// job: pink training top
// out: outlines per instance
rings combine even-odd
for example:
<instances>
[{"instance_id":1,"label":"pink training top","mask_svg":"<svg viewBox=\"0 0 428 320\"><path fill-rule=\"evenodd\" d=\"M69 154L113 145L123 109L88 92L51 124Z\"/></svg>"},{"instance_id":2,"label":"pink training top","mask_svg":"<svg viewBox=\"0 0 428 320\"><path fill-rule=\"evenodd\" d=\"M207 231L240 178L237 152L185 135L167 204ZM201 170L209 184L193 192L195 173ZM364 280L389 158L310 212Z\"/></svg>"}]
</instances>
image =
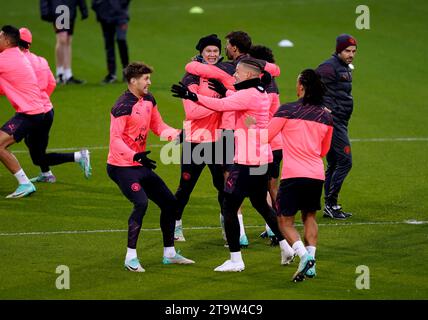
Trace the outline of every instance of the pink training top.
<instances>
[{"instance_id":1,"label":"pink training top","mask_svg":"<svg viewBox=\"0 0 428 320\"><path fill-rule=\"evenodd\" d=\"M235 73L236 67L241 59L251 57L247 54L243 54L234 61L228 62L222 62L212 65L201 63L197 61L193 61L187 64L185 67L186 72L199 76L202 78L208 79L213 78L222 82L227 89L235 91L234 84L236 81L233 75ZM227 129L234 129L236 120L234 112L225 112L223 115L220 128ZM274 77L280 76L280 67L272 63L269 63L263 60L259 60L264 67L264 69Z\"/></svg>"},{"instance_id":2,"label":"pink training top","mask_svg":"<svg viewBox=\"0 0 428 320\"><path fill-rule=\"evenodd\" d=\"M41 97L41 93L35 73L30 63L18 47L12 47L14 48L9 48L0 53L0 86L4 94L18 113L22 113L32 115L44 113L44 108Z\"/></svg>"},{"instance_id":3,"label":"pink training top","mask_svg":"<svg viewBox=\"0 0 428 320\"><path fill-rule=\"evenodd\" d=\"M333 129L333 119L329 112L320 106L308 105L303 105L301 100L291 103L282 105L274 116L268 126L269 134L269 140L272 140L278 133L282 133L284 163L282 169L281 179L296 178L309 178L321 180L325 180L324 166L322 159L327 153L330 147Z\"/></svg>"},{"instance_id":4,"label":"pink training top","mask_svg":"<svg viewBox=\"0 0 428 320\"><path fill-rule=\"evenodd\" d=\"M24 50L23 52L26 57L30 62L36 75L41 92L41 96L44 107L44 113L49 112L53 107L51 102L50 97L56 86L56 81L54 76L52 73L48 63L45 58L36 55L28 50Z\"/></svg>"},{"instance_id":5,"label":"pink training top","mask_svg":"<svg viewBox=\"0 0 428 320\"><path fill-rule=\"evenodd\" d=\"M235 91L234 87L235 79L233 75L235 71L235 65L232 63L222 62L212 65L202 63L195 61L189 63L185 66L186 72L193 75L198 76L203 79L208 79L212 78L221 81L227 89ZM235 112L223 112L221 120L218 128L232 130L235 128ZM207 96L212 96L211 94Z\"/></svg>"},{"instance_id":6,"label":"pink training top","mask_svg":"<svg viewBox=\"0 0 428 320\"><path fill-rule=\"evenodd\" d=\"M269 112L269 119L272 119L273 115L276 113L280 105L279 92L278 87L274 78L272 78L272 80L268 86L266 87L266 91L268 94L271 101L271 106ZM281 134L278 134L277 136L270 141L270 143L272 150L273 151L282 149L282 138Z\"/></svg>"},{"instance_id":7,"label":"pink training top","mask_svg":"<svg viewBox=\"0 0 428 320\"><path fill-rule=\"evenodd\" d=\"M171 127L164 123L157 107L155 99L150 93L139 99L128 90L116 101L111 111L110 140L107 163L113 165L122 167L133 166L141 166L141 164L133 161L133 157L137 153L145 151L147 135L150 129L157 135L170 141L176 138L180 131Z\"/></svg>"},{"instance_id":8,"label":"pink training top","mask_svg":"<svg viewBox=\"0 0 428 320\"><path fill-rule=\"evenodd\" d=\"M263 165L273 161L272 152L270 146L267 142L267 127L269 120L269 115L270 101L266 92L260 87L251 86L245 89L239 90L237 92L227 91L228 96L221 99L210 98L198 94L198 103L210 109L220 111L236 111L236 125L234 134L235 138L235 153L234 162L239 164L250 165ZM247 124L248 117L252 117L256 120L256 124ZM253 80L246 80L246 83L254 82Z\"/></svg>"},{"instance_id":9,"label":"pink training top","mask_svg":"<svg viewBox=\"0 0 428 320\"><path fill-rule=\"evenodd\" d=\"M218 140L219 136L219 127L222 116L223 113L200 107L198 104L190 100L182 99L186 116L184 123L185 137L186 141L195 143L208 142L214 142ZM220 96L214 91L208 88L208 80L187 73L182 80L182 83L186 85L193 92L206 96L218 98Z\"/></svg>"}]
</instances>

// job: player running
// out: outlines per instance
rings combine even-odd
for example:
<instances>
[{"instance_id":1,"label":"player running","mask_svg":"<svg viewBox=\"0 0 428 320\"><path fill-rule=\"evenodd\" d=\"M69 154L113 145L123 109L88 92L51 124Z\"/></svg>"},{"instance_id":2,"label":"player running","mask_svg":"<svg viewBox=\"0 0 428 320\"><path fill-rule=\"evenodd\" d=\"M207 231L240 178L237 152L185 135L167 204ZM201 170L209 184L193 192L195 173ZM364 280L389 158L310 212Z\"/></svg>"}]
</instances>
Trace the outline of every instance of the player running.
<instances>
[{"instance_id":1,"label":"player running","mask_svg":"<svg viewBox=\"0 0 428 320\"><path fill-rule=\"evenodd\" d=\"M50 97L56 86L56 81L52 73L48 63L45 58L36 55L29 50L32 43L32 35L29 29L25 28L19 28L20 38L19 46L21 50L30 63L35 73L41 93L41 97L44 108L44 119L41 127L32 134L25 137L25 142L29 150L32 161L36 166L40 166L41 172L37 177L30 179L31 182L42 182L53 183L57 181L49 167L69 162L75 162L79 164L83 171L85 177L88 178L92 175L92 170L90 162L90 155L87 149L71 153L46 153L46 149L48 145L49 138L49 134L54 118L54 109Z\"/></svg>"}]
</instances>

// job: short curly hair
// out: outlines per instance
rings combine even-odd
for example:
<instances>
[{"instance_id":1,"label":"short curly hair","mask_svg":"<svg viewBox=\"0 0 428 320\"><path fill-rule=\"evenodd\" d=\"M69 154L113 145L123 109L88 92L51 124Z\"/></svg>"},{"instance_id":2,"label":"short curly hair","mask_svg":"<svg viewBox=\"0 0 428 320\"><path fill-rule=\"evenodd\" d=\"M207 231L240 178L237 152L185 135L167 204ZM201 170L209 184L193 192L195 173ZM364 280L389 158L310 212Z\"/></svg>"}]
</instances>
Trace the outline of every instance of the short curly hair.
<instances>
[{"instance_id":1,"label":"short curly hair","mask_svg":"<svg viewBox=\"0 0 428 320\"><path fill-rule=\"evenodd\" d=\"M153 68L149 66L142 62L132 62L126 67L125 67L123 72L124 76L128 83L129 83L132 78L140 78L141 76L145 74L149 74L153 73Z\"/></svg>"}]
</instances>

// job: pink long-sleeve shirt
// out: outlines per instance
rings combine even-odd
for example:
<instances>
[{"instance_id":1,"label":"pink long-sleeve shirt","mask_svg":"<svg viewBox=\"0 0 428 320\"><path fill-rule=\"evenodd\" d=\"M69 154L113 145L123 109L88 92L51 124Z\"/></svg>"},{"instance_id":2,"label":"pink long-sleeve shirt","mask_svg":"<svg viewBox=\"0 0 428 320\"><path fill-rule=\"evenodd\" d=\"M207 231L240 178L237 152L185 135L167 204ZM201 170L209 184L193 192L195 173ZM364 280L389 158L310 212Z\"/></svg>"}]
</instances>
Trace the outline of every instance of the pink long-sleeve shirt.
<instances>
[{"instance_id":1,"label":"pink long-sleeve shirt","mask_svg":"<svg viewBox=\"0 0 428 320\"><path fill-rule=\"evenodd\" d=\"M200 107L198 104L190 100L182 99L186 117L184 123L185 137L186 141L196 143L209 142L213 142L217 141L220 135L219 128L223 113ZM186 73L181 82L186 85L193 92L207 96L217 98L219 98L219 95L208 87L208 81L200 77Z\"/></svg>"},{"instance_id":2,"label":"pink long-sleeve shirt","mask_svg":"<svg viewBox=\"0 0 428 320\"><path fill-rule=\"evenodd\" d=\"M212 65L202 63L195 61L188 63L185 67L186 72L199 76L202 78L208 79L212 78L222 82L227 89L235 91L234 84L236 80L233 76L235 72L237 64L244 58L251 57L247 54L243 54L234 61L228 62L222 62ZM234 125L236 121L234 112L224 112L220 126L222 129L235 129ZM280 76L280 69L277 65L262 60L258 60L263 64L265 70L270 73L274 77Z\"/></svg>"},{"instance_id":3,"label":"pink long-sleeve shirt","mask_svg":"<svg viewBox=\"0 0 428 320\"><path fill-rule=\"evenodd\" d=\"M267 127L269 120L270 99L264 90L260 90L255 87L239 90L235 92L228 91L228 96L222 99L209 98L198 94L198 103L210 109L220 111L235 111L236 117L235 134L235 151L234 162L239 164L248 165L263 165L273 161L272 152L270 146L267 142ZM254 118L257 122L249 126L246 122L248 117Z\"/></svg>"},{"instance_id":4,"label":"pink long-sleeve shirt","mask_svg":"<svg viewBox=\"0 0 428 320\"><path fill-rule=\"evenodd\" d=\"M13 47L6 49L0 53L0 87L2 91L17 112L32 115L44 113L45 108L42 101L40 88L34 71L31 64L18 47Z\"/></svg>"},{"instance_id":5,"label":"pink long-sleeve shirt","mask_svg":"<svg viewBox=\"0 0 428 320\"><path fill-rule=\"evenodd\" d=\"M44 108L45 113L49 112L53 107L50 97L56 86L56 81L54 76L52 72L46 59L40 56L38 56L28 50L22 51L31 64L36 75L41 93L41 97Z\"/></svg>"},{"instance_id":6,"label":"pink long-sleeve shirt","mask_svg":"<svg viewBox=\"0 0 428 320\"><path fill-rule=\"evenodd\" d=\"M278 87L274 78L272 78L272 80L270 84L266 87L266 92L267 92L271 102L271 104L269 112L269 119L273 119L272 118L277 111L280 105L280 103L279 92ZM279 134L271 140L270 143L272 150L273 151L282 149L282 138L281 134Z\"/></svg>"},{"instance_id":7,"label":"pink long-sleeve shirt","mask_svg":"<svg viewBox=\"0 0 428 320\"><path fill-rule=\"evenodd\" d=\"M141 166L140 163L133 161L133 157L137 153L145 151L148 132L152 130L154 134L170 141L176 138L180 131L169 126L164 122L158 110L155 99L150 93L139 99L133 94L127 90L116 102L111 111L110 140L107 163L113 165L122 167L133 166Z\"/></svg>"},{"instance_id":8,"label":"pink long-sleeve shirt","mask_svg":"<svg viewBox=\"0 0 428 320\"><path fill-rule=\"evenodd\" d=\"M327 153L330 147L333 129L333 119L329 112L319 106L309 105L304 105L301 100L282 105L271 120L268 127L269 135L269 140L271 140L280 132L282 136L283 146L283 156L285 160L282 169L281 179L296 178L309 178L321 180L325 180L324 166L322 159Z\"/></svg>"}]
</instances>

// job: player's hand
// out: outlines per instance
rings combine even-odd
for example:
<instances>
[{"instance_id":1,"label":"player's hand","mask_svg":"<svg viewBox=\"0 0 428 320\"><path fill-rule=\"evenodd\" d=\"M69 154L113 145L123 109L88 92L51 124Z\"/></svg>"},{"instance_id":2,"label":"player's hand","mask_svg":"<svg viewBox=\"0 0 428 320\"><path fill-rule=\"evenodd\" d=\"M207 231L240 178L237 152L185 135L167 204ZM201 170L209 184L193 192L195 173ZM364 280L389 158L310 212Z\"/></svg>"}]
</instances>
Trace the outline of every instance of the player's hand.
<instances>
[{"instance_id":1,"label":"player's hand","mask_svg":"<svg viewBox=\"0 0 428 320\"><path fill-rule=\"evenodd\" d=\"M181 82L179 82L179 85L175 84L173 84L171 88L171 92L174 93L173 96L174 97L178 97L183 99L187 99L195 102L198 101L197 95L191 91Z\"/></svg>"},{"instance_id":2,"label":"player's hand","mask_svg":"<svg viewBox=\"0 0 428 320\"><path fill-rule=\"evenodd\" d=\"M202 63L204 63L204 60L202 56L200 55L196 55L190 60Z\"/></svg>"},{"instance_id":3,"label":"player's hand","mask_svg":"<svg viewBox=\"0 0 428 320\"><path fill-rule=\"evenodd\" d=\"M212 79L207 79L209 80L208 84L209 88L210 89L217 92L221 97L225 97L227 89L226 88L219 80L211 78Z\"/></svg>"},{"instance_id":4,"label":"player's hand","mask_svg":"<svg viewBox=\"0 0 428 320\"><path fill-rule=\"evenodd\" d=\"M143 151L145 152L136 153L133 158L133 160L141 164L149 169L155 169L156 167L156 161L150 159L146 156L152 151Z\"/></svg>"},{"instance_id":5,"label":"player's hand","mask_svg":"<svg viewBox=\"0 0 428 320\"><path fill-rule=\"evenodd\" d=\"M253 117L249 115L245 118L244 122L248 129L249 128L250 128L257 123L257 120Z\"/></svg>"}]
</instances>

